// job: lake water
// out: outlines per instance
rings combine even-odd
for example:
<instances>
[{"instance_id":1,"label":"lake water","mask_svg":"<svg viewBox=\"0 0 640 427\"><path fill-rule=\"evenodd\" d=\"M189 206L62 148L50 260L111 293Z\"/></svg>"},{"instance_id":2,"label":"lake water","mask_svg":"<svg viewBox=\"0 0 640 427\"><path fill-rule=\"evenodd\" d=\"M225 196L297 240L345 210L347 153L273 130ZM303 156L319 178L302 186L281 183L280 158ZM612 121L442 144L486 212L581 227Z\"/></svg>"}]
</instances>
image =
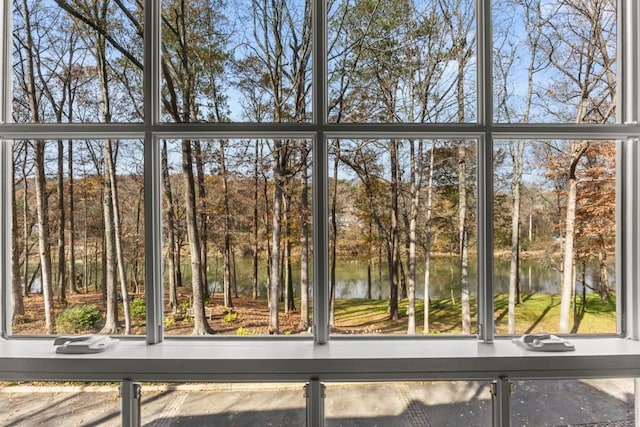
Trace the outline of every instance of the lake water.
<instances>
[{"instance_id":1,"label":"lake water","mask_svg":"<svg viewBox=\"0 0 640 427\"><path fill-rule=\"evenodd\" d=\"M521 290L526 293L559 294L560 273L556 266L542 260L526 259L521 261ZM340 259L336 269L336 298L366 298L368 285L366 260L356 259ZM430 295L433 299L449 298L453 294L458 299L460 292L460 275L457 257L440 257L432 260ZM375 263L372 269L371 297L375 299L385 299L389 297L389 283L387 265ZM236 274L239 293L251 294L251 276L252 272L250 259L237 259ZM494 260L494 283L495 293L507 293L509 282L509 260ZM221 262L215 261L209 265L209 289L213 292L221 292ZM586 266L586 282L591 287L597 280L599 272L597 264L593 263ZM470 261L470 285L472 296L477 293L477 271L475 261ZM416 297L422 299L424 295L424 269L419 267L417 275ZM266 296L266 270L261 265L259 295ZM294 288L299 289L299 265L293 265ZM609 265L610 286L615 286L615 265ZM40 293L40 281L36 276L31 291L35 293ZM577 285L577 291L582 292L581 280ZM581 279L581 270L578 275Z\"/></svg>"},{"instance_id":2,"label":"lake water","mask_svg":"<svg viewBox=\"0 0 640 427\"><path fill-rule=\"evenodd\" d=\"M558 294L561 279L557 265L551 265L543 260L526 259L521 261L520 278L521 290L526 293ZM366 298L368 285L366 260L356 259L340 259L336 267L336 298ZM457 257L439 257L432 260L430 295L434 299L449 298L452 292L456 298L460 292L460 271ZM386 299L389 295L389 282L386 262L381 265L375 263L372 269L372 279L371 294L372 298ZM510 264L508 260L494 260L494 287L496 293L508 293ZM250 293L250 285L242 286L251 283L250 261L239 261L236 271L239 292ZM597 263L586 265L586 281L589 287L596 283L599 273ZM424 266L418 269L417 277L416 298L424 298ZM477 285L476 262L471 260L469 269L471 293L476 294ZM260 292L263 297L266 293L266 275L261 271ZM221 292L221 281L213 279L210 283L210 289L215 292ZM609 265L610 286L615 286L615 265ZM299 266L293 265L294 284L299 284ZM218 278L220 271L216 269L209 273ZM576 291L582 292L580 279ZM578 275L581 279L581 269Z\"/></svg>"}]
</instances>

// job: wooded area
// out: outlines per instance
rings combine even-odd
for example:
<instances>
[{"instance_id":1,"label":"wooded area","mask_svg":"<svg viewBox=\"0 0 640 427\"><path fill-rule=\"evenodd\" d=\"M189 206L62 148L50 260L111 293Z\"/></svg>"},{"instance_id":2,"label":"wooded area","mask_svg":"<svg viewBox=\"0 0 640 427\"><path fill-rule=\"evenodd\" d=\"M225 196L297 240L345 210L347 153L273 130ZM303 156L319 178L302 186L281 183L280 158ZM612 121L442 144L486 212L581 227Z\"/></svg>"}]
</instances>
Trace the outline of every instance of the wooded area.
<instances>
[{"instance_id":1,"label":"wooded area","mask_svg":"<svg viewBox=\"0 0 640 427\"><path fill-rule=\"evenodd\" d=\"M210 321L213 305L222 304L225 321L244 315L237 301L259 300L269 311L260 325L269 334L291 333L280 325L290 312L300 316L295 333L311 327L312 250L329 251L330 322L338 331L341 319L333 314L347 275L339 265L349 263L366 267L367 301L376 299L371 286L384 284L389 319L406 318L406 334L445 332L430 323L430 314L446 299L460 303L459 333L476 333L477 140L467 139L385 137L329 139L329 248L312 248L312 140L290 138L161 139L163 243L167 329L177 321L191 322L192 335L216 333ZM45 333L60 333L55 324L70 294L99 294L105 306L98 323L101 333L144 333L144 318L131 306L144 297L144 223L143 146L152 140L14 140L13 199L13 329L35 319L24 311L23 300L41 292ZM494 257L508 260L507 333L516 333L516 307L525 297L523 259L534 260L559 274L553 293L561 297L558 333L576 332L576 323L587 308L587 294L598 294L604 303L615 297L616 185L616 141L526 138L494 141ZM312 0L168 0L162 2L162 120L168 123L312 123ZM332 123L476 123L477 71L475 2L470 0L332 0L328 2L327 120ZM16 123L138 123L144 121L142 0L14 0L13 116ZM614 0L501 0L494 2L494 121L498 123L614 123L616 110L616 12ZM437 267L447 263L453 283L443 297Z\"/></svg>"}]
</instances>

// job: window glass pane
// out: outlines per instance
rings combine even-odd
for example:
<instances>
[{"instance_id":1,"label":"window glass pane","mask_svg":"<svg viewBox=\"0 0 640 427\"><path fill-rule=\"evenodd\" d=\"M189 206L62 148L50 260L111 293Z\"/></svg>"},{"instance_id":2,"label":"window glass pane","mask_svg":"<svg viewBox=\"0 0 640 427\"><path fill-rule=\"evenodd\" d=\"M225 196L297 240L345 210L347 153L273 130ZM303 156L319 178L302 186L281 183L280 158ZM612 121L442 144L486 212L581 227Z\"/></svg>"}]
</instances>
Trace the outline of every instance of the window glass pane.
<instances>
[{"instance_id":1,"label":"window glass pane","mask_svg":"<svg viewBox=\"0 0 640 427\"><path fill-rule=\"evenodd\" d=\"M143 59L143 20L142 1L124 0L112 4L105 0L96 1L80 0L69 2L27 0L13 2L13 121L20 123L130 122L139 122L143 120L144 101L142 91ZM67 6L63 9L59 3L63 3Z\"/></svg>"},{"instance_id":2,"label":"window glass pane","mask_svg":"<svg viewBox=\"0 0 640 427\"><path fill-rule=\"evenodd\" d=\"M52 426L56 425L75 426L88 426L117 427L122 425L120 415L119 384L75 383L49 383L0 383L0 392L3 396L0 400L0 411L3 415L2 423L6 426Z\"/></svg>"},{"instance_id":3,"label":"window glass pane","mask_svg":"<svg viewBox=\"0 0 640 427\"><path fill-rule=\"evenodd\" d=\"M92 140L14 140L13 153L14 160L12 225L13 285L11 290L13 311L12 332L20 335L47 334L106 333L110 334L127 333L126 309L128 305L132 334L144 334L146 329L144 294L144 227L142 141Z\"/></svg>"},{"instance_id":4,"label":"window glass pane","mask_svg":"<svg viewBox=\"0 0 640 427\"><path fill-rule=\"evenodd\" d=\"M163 141L163 201L165 272L165 328L168 334L215 333L245 335L306 333L310 325L311 265L311 142L304 140L256 140L197 140Z\"/></svg>"},{"instance_id":5,"label":"window glass pane","mask_svg":"<svg viewBox=\"0 0 640 427\"><path fill-rule=\"evenodd\" d=\"M511 425L524 426L556 426L560 425L601 426L629 426L634 425L634 380L629 378L620 379L560 380L538 380L514 381L513 391L511 395Z\"/></svg>"},{"instance_id":6,"label":"window glass pane","mask_svg":"<svg viewBox=\"0 0 640 427\"><path fill-rule=\"evenodd\" d=\"M331 141L329 165L329 209L330 237L329 254L331 297L330 317L333 332L347 334L404 334L408 333L451 334L470 334L476 331L476 292L477 288L475 244L476 174L476 140L412 140L344 139ZM429 296L428 309L425 314L425 295Z\"/></svg>"},{"instance_id":7,"label":"window glass pane","mask_svg":"<svg viewBox=\"0 0 640 427\"><path fill-rule=\"evenodd\" d=\"M563 140L536 141L528 140L494 142L494 274L496 327L498 333L558 332L563 333L616 333L617 327L616 297L618 296L616 282L616 145L615 141Z\"/></svg>"},{"instance_id":8,"label":"window glass pane","mask_svg":"<svg viewBox=\"0 0 640 427\"><path fill-rule=\"evenodd\" d=\"M245 383L217 384L173 384L165 385L143 384L142 389L142 425L172 425L217 426L276 426L291 427L304 426L306 422L306 400L304 396L304 385L299 383Z\"/></svg>"},{"instance_id":9,"label":"window glass pane","mask_svg":"<svg viewBox=\"0 0 640 427\"><path fill-rule=\"evenodd\" d=\"M459 426L482 427L491 425L491 397L488 382L439 381L435 382L354 383L327 384L325 404L326 423L327 427L380 426Z\"/></svg>"},{"instance_id":10,"label":"window glass pane","mask_svg":"<svg viewBox=\"0 0 640 427\"><path fill-rule=\"evenodd\" d=\"M182 1L171 0L162 2L162 103L164 120L171 122L224 122L233 121L256 122L309 122L311 118L311 57L312 51L311 0L278 0L274 1L242 0L228 2L204 0Z\"/></svg>"},{"instance_id":11,"label":"window glass pane","mask_svg":"<svg viewBox=\"0 0 640 427\"><path fill-rule=\"evenodd\" d=\"M502 123L614 123L616 114L617 64L617 0L597 0L586 2L570 2L558 0L541 0L525 1L495 0L493 4L494 42L494 121Z\"/></svg>"},{"instance_id":12,"label":"window glass pane","mask_svg":"<svg viewBox=\"0 0 640 427\"><path fill-rule=\"evenodd\" d=\"M367 122L444 123L473 122L477 121L476 104L476 36L475 0L450 1L436 1L419 0L414 2L390 0L378 1L338 0L329 3L328 30L328 118L329 122Z\"/></svg>"}]
</instances>

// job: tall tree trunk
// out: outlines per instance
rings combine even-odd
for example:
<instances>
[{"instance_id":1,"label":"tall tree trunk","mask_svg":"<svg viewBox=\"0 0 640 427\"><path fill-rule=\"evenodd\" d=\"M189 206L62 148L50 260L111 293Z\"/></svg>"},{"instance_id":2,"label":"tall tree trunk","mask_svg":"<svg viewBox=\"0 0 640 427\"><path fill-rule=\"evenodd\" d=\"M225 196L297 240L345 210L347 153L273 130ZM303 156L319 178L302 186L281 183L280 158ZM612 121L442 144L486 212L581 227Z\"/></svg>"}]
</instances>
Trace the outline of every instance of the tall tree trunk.
<instances>
[{"instance_id":1,"label":"tall tree trunk","mask_svg":"<svg viewBox=\"0 0 640 427\"><path fill-rule=\"evenodd\" d=\"M398 302L398 294L399 274L400 260L398 220L399 208L398 202L399 192L399 182L398 175L399 171L398 156L398 140L392 139L390 143L391 179L391 221L389 233L390 241L387 246L390 252L388 256L389 260L390 288L389 315L389 319L396 320L399 318Z\"/></svg>"},{"instance_id":2,"label":"tall tree trunk","mask_svg":"<svg viewBox=\"0 0 640 427\"><path fill-rule=\"evenodd\" d=\"M340 152L340 143L338 138L334 142L334 147L335 153L333 169L333 195L331 205L331 219L332 241L330 245L330 281L329 322L330 326L335 326L335 310L336 288L336 274L337 252L338 237L337 220L337 204L338 182L338 175Z\"/></svg>"},{"instance_id":3,"label":"tall tree trunk","mask_svg":"<svg viewBox=\"0 0 640 427\"><path fill-rule=\"evenodd\" d=\"M253 246L254 244L252 260L252 295L253 299L258 299L258 291L259 279L258 275L259 271L259 237L258 233L259 227L259 156L259 140L255 139L254 153L255 157L253 165L254 167L254 190L253 194L254 198L253 205Z\"/></svg>"},{"instance_id":4,"label":"tall tree trunk","mask_svg":"<svg viewBox=\"0 0 640 427\"><path fill-rule=\"evenodd\" d=\"M414 335L416 332L416 312L415 308L416 274L416 259L417 237L417 219L420 199L419 194L421 185L422 173L421 160L423 148L423 142L419 139L418 146L418 153L416 154L416 149L413 141L409 141L410 147L410 171L410 190L409 229L409 252L408 267L409 271L408 280L408 307L407 311L408 319L408 334Z\"/></svg>"},{"instance_id":5,"label":"tall tree trunk","mask_svg":"<svg viewBox=\"0 0 640 427\"><path fill-rule=\"evenodd\" d=\"M225 152L225 140L220 140L220 165L223 185L224 221L224 236L223 259L224 268L223 275L223 282L224 304L225 308L233 308L231 281L231 215L229 203L229 196Z\"/></svg>"},{"instance_id":6,"label":"tall tree trunk","mask_svg":"<svg viewBox=\"0 0 640 427\"><path fill-rule=\"evenodd\" d=\"M44 168L45 159L44 155L45 141L36 139L33 143L34 149L34 158L36 201L38 232L39 255L41 267L41 287L44 298L45 324L45 333L50 334L54 333L53 314L53 295L51 271L51 253L49 241L49 220L46 183ZM35 68L34 47L30 17L31 17L27 1L23 0L22 5L24 13L24 22L26 38L25 44L27 73L26 80L29 106L32 123L40 123L40 112L35 80L36 73Z\"/></svg>"},{"instance_id":7,"label":"tall tree trunk","mask_svg":"<svg viewBox=\"0 0 640 427\"><path fill-rule=\"evenodd\" d=\"M309 242L310 238L309 233L310 211L308 197L308 158L309 153L307 149L303 149L302 160L301 197L301 256L300 263L301 267L300 286L300 328L304 330L308 329L310 325L309 306Z\"/></svg>"},{"instance_id":8,"label":"tall tree trunk","mask_svg":"<svg viewBox=\"0 0 640 427\"><path fill-rule=\"evenodd\" d=\"M84 227L83 234L83 284L84 294L88 293L89 276L91 272L90 269L88 234L87 230L88 228L88 211L87 198L86 194L83 194L83 213L84 217L83 226Z\"/></svg>"},{"instance_id":9,"label":"tall tree trunk","mask_svg":"<svg viewBox=\"0 0 640 427\"><path fill-rule=\"evenodd\" d=\"M73 144L70 139L68 142L68 172L69 176L68 189L68 203L68 228L69 240L68 273L69 288L72 293L79 293L77 286L77 282L75 244L75 215L74 210L75 206L74 183L74 176L73 172L74 168L73 161Z\"/></svg>"},{"instance_id":10,"label":"tall tree trunk","mask_svg":"<svg viewBox=\"0 0 640 427\"><path fill-rule=\"evenodd\" d=\"M433 239L432 223L433 207L433 173L435 162L435 157L436 141L432 139L429 161L429 171L427 187L426 213L426 217L425 221L426 225L425 263L424 282L424 326L423 330L424 334L428 334L430 329L429 324L429 309L430 301L429 297L430 291L430 285L431 247Z\"/></svg>"},{"instance_id":11,"label":"tall tree trunk","mask_svg":"<svg viewBox=\"0 0 640 427\"><path fill-rule=\"evenodd\" d=\"M120 215L119 200L115 166L114 161L114 155L111 140L106 140L104 148L105 150L105 168L107 172L111 194L111 199L113 215L113 228L117 268L120 282L120 290L122 298L125 321L125 334L131 334L131 319L129 305L128 290L125 272L124 263L123 246L121 237L122 233L120 227L121 222Z\"/></svg>"},{"instance_id":12,"label":"tall tree trunk","mask_svg":"<svg viewBox=\"0 0 640 427\"><path fill-rule=\"evenodd\" d=\"M28 289L29 277L29 270L30 250L31 246L29 242L29 238L31 234L31 228L29 214L29 189L26 166L30 143L25 141L25 154L22 166L22 175L24 183L24 194L22 206L23 208L23 231L22 235L24 243L24 252L23 275L24 291L23 295L27 295L29 288Z\"/></svg>"},{"instance_id":13,"label":"tall tree trunk","mask_svg":"<svg viewBox=\"0 0 640 427\"><path fill-rule=\"evenodd\" d=\"M512 192L511 249L508 306L508 334L515 334L515 309L516 303L521 303L520 286L520 225L521 209L520 194L524 157L524 148L525 142L520 140L510 142L510 148L512 160L512 179L511 188ZM536 5L532 3L529 7L534 7L536 12L532 15L525 13L526 27L529 31L527 38L530 50L529 60L527 70L527 92L524 104L523 123L529 123L534 91L534 74L542 70L536 66L536 59L543 27L541 22L540 7L539 1ZM505 72L503 82L503 87L506 94L508 86L507 74ZM505 108L507 122L511 122L511 114L509 108ZM529 241L531 241L531 228L529 228Z\"/></svg>"},{"instance_id":14,"label":"tall tree trunk","mask_svg":"<svg viewBox=\"0 0 640 427\"><path fill-rule=\"evenodd\" d=\"M177 288L176 257L177 248L175 234L176 223L175 219L174 202L171 185L168 164L168 153L167 142L163 141L161 156L162 162L162 189L164 201L164 208L167 225L166 236L167 234L167 256L169 295L169 304L171 309L174 313L178 310Z\"/></svg>"},{"instance_id":15,"label":"tall tree trunk","mask_svg":"<svg viewBox=\"0 0 640 427\"><path fill-rule=\"evenodd\" d=\"M285 313L296 310L295 306L293 281L292 272L292 241L290 217L291 213L291 198L289 194L285 194L284 201L284 210L285 240L284 250L285 276Z\"/></svg>"},{"instance_id":16,"label":"tall tree trunk","mask_svg":"<svg viewBox=\"0 0 640 427\"><path fill-rule=\"evenodd\" d=\"M185 190L185 213L191 260L191 266L194 324L192 335L206 335L214 332L206 320L204 304L204 286L202 272L200 244L200 238L197 225L196 196L195 179L193 171L193 160L192 149L190 140L186 139L182 141L182 168Z\"/></svg>"},{"instance_id":17,"label":"tall tree trunk","mask_svg":"<svg viewBox=\"0 0 640 427\"><path fill-rule=\"evenodd\" d=\"M267 272L266 277L266 284L267 300L270 301L271 289L272 269L271 265L272 259L271 255L272 251L271 240L271 230L270 221L272 221L272 217L270 215L269 181L266 175L264 175L262 188L264 204L265 245L266 249L266 256L267 260L266 265Z\"/></svg>"},{"instance_id":18,"label":"tall tree trunk","mask_svg":"<svg viewBox=\"0 0 640 427\"><path fill-rule=\"evenodd\" d=\"M116 273L119 277L125 322L125 334L131 334L131 322L121 237L120 224L120 213L114 156L111 139L104 139L103 145L105 192L109 193L104 203L106 230L108 230L107 239L108 245L107 268L110 277L113 273L114 283L109 286L107 298L114 298L112 302L114 313L113 325L109 325L117 330L117 313L118 309L117 298L117 286ZM112 118L111 111L109 84L108 60L107 56L106 39L101 34L96 41L94 53L98 66L98 71L100 82L100 88L102 104L102 123L110 123ZM108 2L103 2L100 9L98 19L103 29L107 27L107 14ZM106 325L103 329L106 334Z\"/></svg>"},{"instance_id":19,"label":"tall tree trunk","mask_svg":"<svg viewBox=\"0 0 640 427\"><path fill-rule=\"evenodd\" d=\"M193 141L195 150L193 157L195 158L197 176L196 177L197 189L198 193L197 202L199 223L198 232L200 240L201 274L201 280L203 284L204 294L205 299L209 297L208 276L208 225L208 216L206 206L206 192L204 178L204 162L202 150L201 141L197 139ZM196 113L191 113L191 121L197 121Z\"/></svg>"},{"instance_id":20,"label":"tall tree trunk","mask_svg":"<svg viewBox=\"0 0 640 427\"><path fill-rule=\"evenodd\" d=\"M279 140L274 140L275 145L273 153L274 179L272 226L271 257L271 276L269 298L269 325L268 329L270 334L279 334L279 327L278 310L280 283L281 279L280 274L281 239L282 229L281 225L283 198L284 192L284 180L282 162L283 141Z\"/></svg>"},{"instance_id":21,"label":"tall tree trunk","mask_svg":"<svg viewBox=\"0 0 640 427\"><path fill-rule=\"evenodd\" d=\"M118 317L116 265L115 236L113 216L112 192L110 188L109 179L105 168L102 187L103 191L102 199L103 217L104 237L102 263L103 267L102 272L102 282L104 285L103 290L106 294L106 300L107 310L105 323L101 331L104 334L116 334L118 331Z\"/></svg>"},{"instance_id":22,"label":"tall tree trunk","mask_svg":"<svg viewBox=\"0 0 640 427\"><path fill-rule=\"evenodd\" d=\"M605 248L602 248L598 253L599 274L598 287L598 292L603 302L608 303L609 299L609 282L607 264L607 252Z\"/></svg>"},{"instance_id":23,"label":"tall tree trunk","mask_svg":"<svg viewBox=\"0 0 640 427\"><path fill-rule=\"evenodd\" d=\"M63 142L60 138L57 142L57 169L56 186L58 218L57 243L58 249L57 253L58 271L57 281L59 289L58 300L62 303L66 305L66 290L67 280L66 276L65 247L65 220L64 175L64 149Z\"/></svg>"},{"instance_id":24,"label":"tall tree trunk","mask_svg":"<svg viewBox=\"0 0 640 427\"><path fill-rule=\"evenodd\" d=\"M588 143L577 141L572 141L570 149L571 159L567 176L567 197L566 210L562 272L561 299L559 326L559 333L569 333L570 330L569 325L571 298L574 283L573 276L574 250L576 208L577 200L577 185L578 179L576 173L579 160L587 149Z\"/></svg>"},{"instance_id":25,"label":"tall tree trunk","mask_svg":"<svg viewBox=\"0 0 640 427\"><path fill-rule=\"evenodd\" d=\"M466 149L464 141L458 141L458 193L459 200L458 215L458 233L460 256L461 305L462 313L462 334L471 334L470 323L470 296L468 270L468 249L467 210L466 201L467 197L466 192Z\"/></svg>"},{"instance_id":26,"label":"tall tree trunk","mask_svg":"<svg viewBox=\"0 0 640 427\"><path fill-rule=\"evenodd\" d=\"M465 69L471 57L474 46L467 41L469 26L469 10L463 11L463 2L456 0L450 4L448 0L438 0L446 18L444 24L448 26L452 46L452 50L455 54L456 68L456 97L457 119L458 123L466 122L465 113ZM468 264L468 238L469 234L467 212L467 159L466 144L464 140L459 140L457 144L458 178L458 194L459 198L458 215L458 230L461 295L462 334L471 334L470 296Z\"/></svg>"},{"instance_id":27,"label":"tall tree trunk","mask_svg":"<svg viewBox=\"0 0 640 427\"><path fill-rule=\"evenodd\" d=\"M11 190L12 206L12 233L14 241L12 248L12 291L11 295L12 321L15 320L16 316L21 316L25 314L23 298L23 289L20 265L19 260L21 248L16 241L19 232L19 228L17 212L16 189L16 183L15 164L12 162L12 186ZM23 243L25 255L28 251L28 241L25 239ZM26 190L23 195L26 200L27 196ZM28 284L24 281L24 288ZM23 143L26 149L27 143ZM25 256L25 264L28 258ZM27 181L25 176L24 182Z\"/></svg>"},{"instance_id":28,"label":"tall tree trunk","mask_svg":"<svg viewBox=\"0 0 640 427\"><path fill-rule=\"evenodd\" d=\"M524 141L517 140L510 143L512 159L512 175L511 190L512 194L511 243L511 254L509 287L508 308L508 334L515 334L515 316L516 294L518 289L519 273L519 261L520 239L519 231L520 217L520 194L522 174L522 165L524 157Z\"/></svg>"},{"instance_id":29,"label":"tall tree trunk","mask_svg":"<svg viewBox=\"0 0 640 427\"><path fill-rule=\"evenodd\" d=\"M39 239L39 251L41 267L41 286L44 298L45 316L45 329L47 334L52 334L54 331L53 295L51 271L51 253L49 241L49 221L46 182L44 169L45 155L45 142L37 139L34 143L34 162L36 173L35 188L36 186L36 204L38 221Z\"/></svg>"}]
</instances>

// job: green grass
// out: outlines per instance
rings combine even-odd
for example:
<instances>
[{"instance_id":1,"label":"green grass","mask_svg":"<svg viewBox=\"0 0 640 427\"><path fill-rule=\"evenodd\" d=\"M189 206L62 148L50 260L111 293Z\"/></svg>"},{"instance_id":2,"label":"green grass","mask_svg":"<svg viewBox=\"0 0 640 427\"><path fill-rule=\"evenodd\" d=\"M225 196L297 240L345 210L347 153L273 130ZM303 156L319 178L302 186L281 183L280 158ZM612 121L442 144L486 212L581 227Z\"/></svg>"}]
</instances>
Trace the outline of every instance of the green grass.
<instances>
[{"instance_id":1,"label":"green grass","mask_svg":"<svg viewBox=\"0 0 640 427\"><path fill-rule=\"evenodd\" d=\"M525 333L546 331L550 332L557 331L560 317L560 297L556 295L532 294L523 296L523 303L516 306L516 333ZM571 307L570 318L570 328L572 333L616 333L616 304L615 297L610 297L608 302L604 303L598 295L591 294L587 296L586 309L583 313L581 297L578 299L577 310L578 316L574 319L574 306ZM507 313L508 295L500 295L495 298L496 328L498 333L506 333L507 327Z\"/></svg>"},{"instance_id":2,"label":"green grass","mask_svg":"<svg viewBox=\"0 0 640 427\"><path fill-rule=\"evenodd\" d=\"M405 334L407 327L407 317L406 313L408 302L405 298L399 302L400 320L389 320L387 300L350 299L337 299L335 310L335 331L339 333L354 334ZM558 332L560 301L559 295L535 294L523 295L523 304L516 304L516 333L547 332ZM578 300L578 316L574 319L573 305L571 309L570 329L573 334L616 333L616 306L615 297L611 297L607 303L603 302L598 295L587 295L586 309L583 313L580 298ZM450 299L431 300L429 314L429 334L461 334L461 305L458 298L455 302ZM507 334L507 313L508 295L498 295L494 300L496 330L497 334ZM424 304L422 300L416 300L416 331L422 334L424 322ZM471 298L472 334L477 332L477 307L475 298Z\"/></svg>"}]
</instances>

